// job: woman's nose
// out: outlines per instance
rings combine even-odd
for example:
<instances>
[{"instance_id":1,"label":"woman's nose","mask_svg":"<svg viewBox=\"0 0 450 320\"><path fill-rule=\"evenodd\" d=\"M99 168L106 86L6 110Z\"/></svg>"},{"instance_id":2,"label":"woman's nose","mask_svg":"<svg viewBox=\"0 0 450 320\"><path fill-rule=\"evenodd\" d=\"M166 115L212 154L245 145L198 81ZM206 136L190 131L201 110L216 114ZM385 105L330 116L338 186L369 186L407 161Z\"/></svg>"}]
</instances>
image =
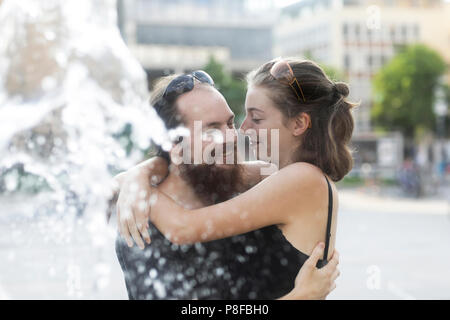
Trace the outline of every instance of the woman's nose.
<instances>
[{"instance_id":1,"label":"woman's nose","mask_svg":"<svg viewBox=\"0 0 450 320\"><path fill-rule=\"evenodd\" d=\"M246 117L241 125L240 129L241 133L244 133L249 127L249 122L247 117Z\"/></svg>"}]
</instances>

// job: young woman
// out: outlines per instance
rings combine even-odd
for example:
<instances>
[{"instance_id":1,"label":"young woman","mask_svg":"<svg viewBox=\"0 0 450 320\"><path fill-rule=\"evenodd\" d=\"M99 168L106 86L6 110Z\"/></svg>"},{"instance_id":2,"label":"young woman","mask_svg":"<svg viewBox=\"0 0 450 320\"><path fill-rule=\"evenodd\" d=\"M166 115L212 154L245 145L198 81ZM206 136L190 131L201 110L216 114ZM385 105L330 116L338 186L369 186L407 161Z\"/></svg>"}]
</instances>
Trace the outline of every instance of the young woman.
<instances>
[{"instance_id":1,"label":"young woman","mask_svg":"<svg viewBox=\"0 0 450 320\"><path fill-rule=\"evenodd\" d=\"M347 84L330 81L321 68L313 62L305 60L275 60L267 63L248 75L248 90L245 103L246 117L242 125L241 130L253 129L257 132L264 129L269 131L268 139L250 141L258 148L265 148L271 153L270 129L279 130L279 171L262 180L256 170L247 170L251 181L260 182L247 191L225 202L194 210L186 210L156 188L145 186L150 194L157 195L157 200L151 206L150 220L168 239L177 244L204 242L229 237L265 227L276 225L284 236L279 245L289 244L294 247L302 261L306 261L316 244L321 241L325 242L324 256L317 266L326 265L334 249L336 234L338 202L337 192L334 182L341 180L350 170L352 166L351 152L348 147L353 129L353 120L350 109L356 105L346 100L349 92Z\"/></svg>"}]
</instances>

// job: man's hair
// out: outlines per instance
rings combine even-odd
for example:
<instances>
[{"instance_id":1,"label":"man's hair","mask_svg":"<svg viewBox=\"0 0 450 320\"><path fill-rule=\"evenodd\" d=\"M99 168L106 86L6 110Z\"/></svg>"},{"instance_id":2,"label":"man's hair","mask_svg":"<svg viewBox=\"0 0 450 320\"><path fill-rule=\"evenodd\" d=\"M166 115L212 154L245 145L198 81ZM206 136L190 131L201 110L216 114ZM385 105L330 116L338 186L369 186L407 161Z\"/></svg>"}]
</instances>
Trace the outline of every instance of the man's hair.
<instances>
[{"instance_id":1,"label":"man's hair","mask_svg":"<svg viewBox=\"0 0 450 320\"><path fill-rule=\"evenodd\" d=\"M167 76L159 78L155 83L154 88L151 93L150 104L155 110L157 114L161 119L168 130L173 129L183 124L183 119L178 109L176 102L168 103L163 97L165 91L170 82L174 79L180 75L178 73L173 75ZM168 161L169 165L171 161L169 152L163 150L160 145L156 145L156 155L164 158Z\"/></svg>"}]
</instances>

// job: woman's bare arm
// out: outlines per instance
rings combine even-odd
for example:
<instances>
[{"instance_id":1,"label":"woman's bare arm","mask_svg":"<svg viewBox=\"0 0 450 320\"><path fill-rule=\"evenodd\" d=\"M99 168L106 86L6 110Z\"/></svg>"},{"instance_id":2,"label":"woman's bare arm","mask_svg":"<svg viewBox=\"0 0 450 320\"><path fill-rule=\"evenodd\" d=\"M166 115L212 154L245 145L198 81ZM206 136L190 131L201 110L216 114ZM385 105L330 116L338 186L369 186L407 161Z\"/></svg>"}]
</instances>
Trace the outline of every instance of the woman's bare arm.
<instances>
[{"instance_id":1,"label":"woman's bare arm","mask_svg":"<svg viewBox=\"0 0 450 320\"><path fill-rule=\"evenodd\" d=\"M322 189L323 184L318 183L317 171L311 165L303 163L296 163L288 166L270 176L248 191L232 199L215 205L193 210L184 209L158 190L157 200L152 206L150 217L155 226L172 242L180 244L209 241L244 233L271 225L286 224L296 219L299 230L299 234L304 233L318 238L316 242L323 238L323 231L326 221L326 212L318 212L314 205L322 199L326 189ZM309 238L308 243L301 244L308 252L312 251L314 239Z\"/></svg>"},{"instance_id":2,"label":"woman's bare arm","mask_svg":"<svg viewBox=\"0 0 450 320\"><path fill-rule=\"evenodd\" d=\"M243 182L243 189L238 192L244 192L251 188L257 184L270 175L271 174L266 174L267 172L274 173L277 171L276 165L268 163L263 161L258 160L256 161L247 161L242 163L243 171L243 176L242 174Z\"/></svg>"},{"instance_id":3,"label":"woman's bare arm","mask_svg":"<svg viewBox=\"0 0 450 320\"><path fill-rule=\"evenodd\" d=\"M112 201L116 203L117 221L119 232L125 239L128 245L133 246L133 239L141 249L144 249L144 241L150 244L150 238L148 232L148 222L150 211L150 207L144 204L152 195L151 184L158 184L166 177L169 172L168 163L163 157L154 157L140 163L134 167L126 171L119 174L114 177L114 194ZM244 192L264 179L268 175L261 174L267 171L275 172L277 168L273 165L262 161L252 161L242 163L243 171L241 189L237 192ZM108 214L108 221L113 207L112 204Z\"/></svg>"}]
</instances>

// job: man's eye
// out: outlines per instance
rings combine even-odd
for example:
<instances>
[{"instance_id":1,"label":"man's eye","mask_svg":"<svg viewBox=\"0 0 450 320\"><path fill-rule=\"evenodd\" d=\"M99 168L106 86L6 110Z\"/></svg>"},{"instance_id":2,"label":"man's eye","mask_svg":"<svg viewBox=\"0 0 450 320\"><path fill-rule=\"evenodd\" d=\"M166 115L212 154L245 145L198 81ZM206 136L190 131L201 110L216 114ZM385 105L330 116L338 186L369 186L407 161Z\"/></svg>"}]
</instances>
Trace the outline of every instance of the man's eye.
<instances>
[{"instance_id":1,"label":"man's eye","mask_svg":"<svg viewBox=\"0 0 450 320\"><path fill-rule=\"evenodd\" d=\"M234 128L235 126L234 122L230 122L232 123L228 123L228 125L230 128Z\"/></svg>"},{"instance_id":2,"label":"man's eye","mask_svg":"<svg viewBox=\"0 0 450 320\"><path fill-rule=\"evenodd\" d=\"M261 120L262 119L252 119L252 120L255 124L259 124Z\"/></svg>"}]
</instances>

